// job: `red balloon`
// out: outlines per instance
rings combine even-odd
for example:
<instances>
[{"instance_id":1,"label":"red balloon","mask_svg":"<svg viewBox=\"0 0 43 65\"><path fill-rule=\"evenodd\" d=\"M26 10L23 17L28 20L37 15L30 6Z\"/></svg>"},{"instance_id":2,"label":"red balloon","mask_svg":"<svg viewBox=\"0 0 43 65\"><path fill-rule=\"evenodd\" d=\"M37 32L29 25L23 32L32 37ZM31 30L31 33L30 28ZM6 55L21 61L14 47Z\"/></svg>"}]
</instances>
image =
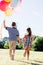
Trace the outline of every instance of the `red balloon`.
<instances>
[{"instance_id":1,"label":"red balloon","mask_svg":"<svg viewBox=\"0 0 43 65\"><path fill-rule=\"evenodd\" d=\"M8 5L5 1L1 1L0 4L0 10L5 11Z\"/></svg>"},{"instance_id":2,"label":"red balloon","mask_svg":"<svg viewBox=\"0 0 43 65\"><path fill-rule=\"evenodd\" d=\"M4 1L8 4L10 4L11 0L2 0Z\"/></svg>"}]
</instances>

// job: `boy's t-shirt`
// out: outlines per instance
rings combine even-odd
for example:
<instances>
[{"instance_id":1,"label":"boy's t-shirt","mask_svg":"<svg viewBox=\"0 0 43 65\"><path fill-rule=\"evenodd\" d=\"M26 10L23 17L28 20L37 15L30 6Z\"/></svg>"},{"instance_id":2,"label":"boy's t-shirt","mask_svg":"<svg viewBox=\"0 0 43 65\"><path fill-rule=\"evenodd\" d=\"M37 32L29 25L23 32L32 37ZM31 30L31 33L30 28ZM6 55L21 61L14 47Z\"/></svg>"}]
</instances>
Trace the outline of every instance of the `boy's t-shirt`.
<instances>
[{"instance_id":1,"label":"boy's t-shirt","mask_svg":"<svg viewBox=\"0 0 43 65\"><path fill-rule=\"evenodd\" d=\"M6 27L6 30L8 30L9 36L9 41L17 41L17 36L19 36L19 30L18 32L17 28Z\"/></svg>"}]
</instances>

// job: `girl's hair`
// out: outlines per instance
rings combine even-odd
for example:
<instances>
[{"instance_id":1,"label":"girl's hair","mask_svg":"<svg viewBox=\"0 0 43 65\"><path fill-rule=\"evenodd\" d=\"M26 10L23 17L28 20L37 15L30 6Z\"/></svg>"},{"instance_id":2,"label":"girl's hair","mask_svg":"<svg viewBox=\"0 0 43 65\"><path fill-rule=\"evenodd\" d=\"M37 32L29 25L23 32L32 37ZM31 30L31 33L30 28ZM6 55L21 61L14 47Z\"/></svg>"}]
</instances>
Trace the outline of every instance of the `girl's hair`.
<instances>
[{"instance_id":1,"label":"girl's hair","mask_svg":"<svg viewBox=\"0 0 43 65\"><path fill-rule=\"evenodd\" d=\"M27 35L31 36L32 35L31 28L27 28L27 30L29 34Z\"/></svg>"},{"instance_id":2,"label":"girl's hair","mask_svg":"<svg viewBox=\"0 0 43 65\"><path fill-rule=\"evenodd\" d=\"M16 23L14 22L12 22L12 26L16 26Z\"/></svg>"}]
</instances>

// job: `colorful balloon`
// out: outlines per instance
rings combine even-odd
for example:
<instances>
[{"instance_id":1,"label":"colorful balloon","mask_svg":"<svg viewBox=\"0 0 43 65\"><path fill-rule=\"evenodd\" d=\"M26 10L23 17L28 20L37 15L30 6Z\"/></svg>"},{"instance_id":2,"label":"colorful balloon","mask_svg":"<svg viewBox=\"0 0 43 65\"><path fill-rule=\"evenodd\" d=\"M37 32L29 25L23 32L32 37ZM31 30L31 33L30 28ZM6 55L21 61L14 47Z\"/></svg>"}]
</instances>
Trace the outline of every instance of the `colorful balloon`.
<instances>
[{"instance_id":1,"label":"colorful balloon","mask_svg":"<svg viewBox=\"0 0 43 65\"><path fill-rule=\"evenodd\" d=\"M12 16L12 9L11 8L7 8L6 12L5 10L5 15L8 16Z\"/></svg>"},{"instance_id":2,"label":"colorful balloon","mask_svg":"<svg viewBox=\"0 0 43 65\"><path fill-rule=\"evenodd\" d=\"M11 1L12 0L2 0L8 3L8 5Z\"/></svg>"},{"instance_id":3,"label":"colorful balloon","mask_svg":"<svg viewBox=\"0 0 43 65\"><path fill-rule=\"evenodd\" d=\"M5 11L8 6L8 5L5 1L1 1L0 4L0 10Z\"/></svg>"},{"instance_id":4,"label":"colorful balloon","mask_svg":"<svg viewBox=\"0 0 43 65\"><path fill-rule=\"evenodd\" d=\"M20 3L22 3L22 0L20 0Z\"/></svg>"},{"instance_id":5,"label":"colorful balloon","mask_svg":"<svg viewBox=\"0 0 43 65\"><path fill-rule=\"evenodd\" d=\"M13 11L16 12L20 12L21 11L21 7L18 6L21 6L22 0L18 0L17 4L18 5L14 6L14 2L10 4L12 8ZM14 0L14 1L15 1L16 0ZM16 4L16 3L15 2L15 4Z\"/></svg>"},{"instance_id":6,"label":"colorful balloon","mask_svg":"<svg viewBox=\"0 0 43 65\"><path fill-rule=\"evenodd\" d=\"M10 6L14 8L18 6L22 3L22 0L11 0Z\"/></svg>"},{"instance_id":7,"label":"colorful balloon","mask_svg":"<svg viewBox=\"0 0 43 65\"><path fill-rule=\"evenodd\" d=\"M16 7L21 4L22 0L0 0L0 10L5 12L5 15L8 16L12 16L12 12L13 10L18 11L21 9ZM11 8L12 8L12 9L11 10ZM15 10L15 8L16 8L16 9Z\"/></svg>"},{"instance_id":8,"label":"colorful balloon","mask_svg":"<svg viewBox=\"0 0 43 65\"><path fill-rule=\"evenodd\" d=\"M1 3L2 0L0 0Z\"/></svg>"},{"instance_id":9,"label":"colorful balloon","mask_svg":"<svg viewBox=\"0 0 43 65\"><path fill-rule=\"evenodd\" d=\"M10 6L12 7L16 7L18 3L19 0L11 0Z\"/></svg>"}]
</instances>

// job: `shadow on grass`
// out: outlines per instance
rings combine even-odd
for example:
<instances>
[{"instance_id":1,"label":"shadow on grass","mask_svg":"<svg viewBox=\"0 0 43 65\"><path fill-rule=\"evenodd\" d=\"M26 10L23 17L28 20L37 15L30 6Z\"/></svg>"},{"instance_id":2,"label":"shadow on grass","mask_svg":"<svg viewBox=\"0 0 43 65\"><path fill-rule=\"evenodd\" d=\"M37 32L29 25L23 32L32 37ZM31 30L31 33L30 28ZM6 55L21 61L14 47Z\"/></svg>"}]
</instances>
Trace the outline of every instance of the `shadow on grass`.
<instances>
[{"instance_id":1,"label":"shadow on grass","mask_svg":"<svg viewBox=\"0 0 43 65\"><path fill-rule=\"evenodd\" d=\"M36 63L36 60L32 60L35 62L30 62L26 61L18 60L15 59L15 61L24 63L34 65L42 65L42 62L38 61L37 62L39 63Z\"/></svg>"},{"instance_id":2,"label":"shadow on grass","mask_svg":"<svg viewBox=\"0 0 43 65\"><path fill-rule=\"evenodd\" d=\"M43 63L43 61L33 60L33 61L41 63Z\"/></svg>"}]
</instances>

